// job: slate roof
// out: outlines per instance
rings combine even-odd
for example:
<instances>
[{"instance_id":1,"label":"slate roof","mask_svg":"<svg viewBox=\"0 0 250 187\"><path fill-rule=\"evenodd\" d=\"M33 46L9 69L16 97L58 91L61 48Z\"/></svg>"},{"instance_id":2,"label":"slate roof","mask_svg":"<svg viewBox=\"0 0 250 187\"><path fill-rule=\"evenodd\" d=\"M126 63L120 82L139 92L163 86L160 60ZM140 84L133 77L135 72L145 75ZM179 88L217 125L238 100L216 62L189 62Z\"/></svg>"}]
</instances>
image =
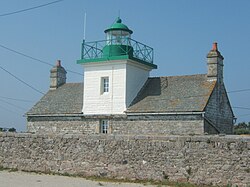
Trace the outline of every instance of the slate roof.
<instances>
[{"instance_id":1,"label":"slate roof","mask_svg":"<svg viewBox=\"0 0 250 187\"><path fill-rule=\"evenodd\" d=\"M174 112L199 112L204 111L209 99L216 84L216 81L208 81L206 74L202 75L175 76L157 77L149 78L137 96L127 110L126 113L151 113ZM31 110L26 113L26 115L35 115L78 114L82 114L83 96L83 83L67 83L55 90L49 90Z\"/></svg>"},{"instance_id":2,"label":"slate roof","mask_svg":"<svg viewBox=\"0 0 250 187\"><path fill-rule=\"evenodd\" d=\"M79 114L82 112L83 96L83 84L81 83L67 83L55 90L50 90L41 98L39 102L38 102L25 114L28 115L40 115L61 114Z\"/></svg>"},{"instance_id":3,"label":"slate roof","mask_svg":"<svg viewBox=\"0 0 250 187\"><path fill-rule=\"evenodd\" d=\"M128 108L127 113L151 113L174 112L193 112L204 111L207 104L210 96L216 84L216 81L208 81L206 74L202 75L177 76L157 77L149 78L146 83L132 103L130 107Z\"/></svg>"}]
</instances>

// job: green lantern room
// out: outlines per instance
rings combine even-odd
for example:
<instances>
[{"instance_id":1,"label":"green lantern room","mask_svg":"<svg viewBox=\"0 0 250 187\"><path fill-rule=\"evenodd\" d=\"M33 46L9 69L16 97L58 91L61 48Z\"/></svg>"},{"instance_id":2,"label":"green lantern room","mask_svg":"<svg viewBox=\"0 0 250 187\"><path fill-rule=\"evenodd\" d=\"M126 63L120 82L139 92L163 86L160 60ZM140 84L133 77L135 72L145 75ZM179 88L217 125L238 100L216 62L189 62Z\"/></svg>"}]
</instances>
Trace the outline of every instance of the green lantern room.
<instances>
[{"instance_id":1,"label":"green lantern room","mask_svg":"<svg viewBox=\"0 0 250 187\"><path fill-rule=\"evenodd\" d=\"M106 61L115 60L130 59L143 64L149 66L153 69L156 69L157 67L153 62L153 48L139 42L131 38L133 31L126 26L122 21L119 16L114 23L110 27L104 31L106 35L106 39L98 41L91 42L87 42L83 41L82 46L81 59L76 62L79 64L94 62L102 62Z\"/></svg>"}]
</instances>

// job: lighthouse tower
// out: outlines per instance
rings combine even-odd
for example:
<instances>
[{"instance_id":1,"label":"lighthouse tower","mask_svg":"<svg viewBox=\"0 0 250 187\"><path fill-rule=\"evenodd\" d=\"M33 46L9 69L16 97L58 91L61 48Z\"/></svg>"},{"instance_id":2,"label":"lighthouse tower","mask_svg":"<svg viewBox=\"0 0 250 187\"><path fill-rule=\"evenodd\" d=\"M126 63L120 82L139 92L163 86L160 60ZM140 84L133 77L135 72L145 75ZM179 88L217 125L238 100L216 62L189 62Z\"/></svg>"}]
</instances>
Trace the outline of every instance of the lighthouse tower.
<instances>
[{"instance_id":1,"label":"lighthouse tower","mask_svg":"<svg viewBox=\"0 0 250 187\"><path fill-rule=\"evenodd\" d=\"M132 32L126 25L122 23L122 20L118 17L111 27L105 30L106 40L91 42L87 42L83 41L81 59L77 61L78 64L82 64L84 69L84 78L83 107L82 111L84 115L103 115L124 114L126 110L138 93L149 77L149 73L152 69L156 69L158 67L153 62L153 48L131 39Z\"/></svg>"}]
</instances>

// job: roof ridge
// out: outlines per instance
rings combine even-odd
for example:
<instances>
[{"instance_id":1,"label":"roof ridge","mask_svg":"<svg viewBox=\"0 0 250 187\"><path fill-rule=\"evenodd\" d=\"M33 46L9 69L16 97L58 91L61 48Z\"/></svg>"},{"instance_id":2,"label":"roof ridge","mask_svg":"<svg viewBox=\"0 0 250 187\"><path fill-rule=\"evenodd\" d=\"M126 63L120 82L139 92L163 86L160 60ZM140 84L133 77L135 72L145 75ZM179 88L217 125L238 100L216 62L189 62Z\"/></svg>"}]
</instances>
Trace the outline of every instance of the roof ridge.
<instances>
[{"instance_id":1,"label":"roof ridge","mask_svg":"<svg viewBox=\"0 0 250 187\"><path fill-rule=\"evenodd\" d=\"M199 76L205 76L208 74L193 74L191 75L177 75L165 76L161 76L149 77L149 80L151 78L155 78L168 77L168 78L171 77L186 77Z\"/></svg>"},{"instance_id":2,"label":"roof ridge","mask_svg":"<svg viewBox=\"0 0 250 187\"><path fill-rule=\"evenodd\" d=\"M83 82L70 82L68 83L64 83L67 84L83 84Z\"/></svg>"}]
</instances>

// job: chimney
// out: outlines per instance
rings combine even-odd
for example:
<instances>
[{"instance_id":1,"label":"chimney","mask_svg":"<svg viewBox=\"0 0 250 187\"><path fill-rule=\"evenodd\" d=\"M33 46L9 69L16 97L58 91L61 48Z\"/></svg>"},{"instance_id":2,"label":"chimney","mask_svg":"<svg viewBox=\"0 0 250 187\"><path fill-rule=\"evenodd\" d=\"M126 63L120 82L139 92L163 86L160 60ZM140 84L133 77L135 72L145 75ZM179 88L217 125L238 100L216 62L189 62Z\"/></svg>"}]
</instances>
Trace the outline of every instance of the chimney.
<instances>
[{"instance_id":1,"label":"chimney","mask_svg":"<svg viewBox=\"0 0 250 187\"><path fill-rule=\"evenodd\" d=\"M63 67L61 65L61 61L59 60L57 60L56 64L50 71L50 90L55 90L62 85L66 83L66 73L67 73Z\"/></svg>"},{"instance_id":2,"label":"chimney","mask_svg":"<svg viewBox=\"0 0 250 187\"><path fill-rule=\"evenodd\" d=\"M223 81L223 62L224 58L220 53L218 50L218 46L216 42L214 42L212 48L207 55L207 62L208 70L207 74L208 80L216 80L222 83Z\"/></svg>"}]
</instances>

